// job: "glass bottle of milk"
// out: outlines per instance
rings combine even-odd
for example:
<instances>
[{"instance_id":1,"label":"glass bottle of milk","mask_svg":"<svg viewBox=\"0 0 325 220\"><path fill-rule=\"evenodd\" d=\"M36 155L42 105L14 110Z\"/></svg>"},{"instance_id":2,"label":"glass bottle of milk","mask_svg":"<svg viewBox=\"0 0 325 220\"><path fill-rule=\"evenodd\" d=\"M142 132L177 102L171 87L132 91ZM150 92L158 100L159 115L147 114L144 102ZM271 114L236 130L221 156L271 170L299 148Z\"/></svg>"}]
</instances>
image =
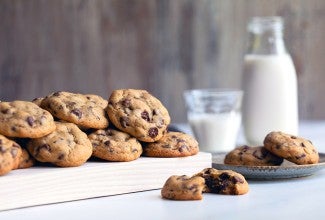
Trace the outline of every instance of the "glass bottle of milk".
<instances>
[{"instance_id":1,"label":"glass bottle of milk","mask_svg":"<svg viewBox=\"0 0 325 220\"><path fill-rule=\"evenodd\" d=\"M298 131L297 75L291 57L286 50L283 38L283 21L281 17L255 17L250 20L247 28L249 35L249 45L248 52L244 58L244 70L242 80L244 93L243 102L243 123L245 136L248 143L254 145L262 145L266 134L272 131L282 131L290 134L297 135Z\"/></svg>"}]
</instances>

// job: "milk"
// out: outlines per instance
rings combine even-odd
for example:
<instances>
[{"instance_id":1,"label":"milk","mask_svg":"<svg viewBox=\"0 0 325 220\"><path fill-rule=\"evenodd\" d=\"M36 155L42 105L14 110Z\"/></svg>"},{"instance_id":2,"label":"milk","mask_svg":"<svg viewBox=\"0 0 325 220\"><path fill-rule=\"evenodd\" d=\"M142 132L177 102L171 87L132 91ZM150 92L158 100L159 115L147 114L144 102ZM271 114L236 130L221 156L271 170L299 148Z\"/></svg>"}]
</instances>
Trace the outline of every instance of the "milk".
<instances>
[{"instance_id":1,"label":"milk","mask_svg":"<svg viewBox=\"0 0 325 220\"><path fill-rule=\"evenodd\" d=\"M193 114L189 115L188 119L194 134L199 143L200 149L201 151L214 152L220 151L227 152L231 150L235 147L237 136L241 122L241 116L240 112L232 111L233 112L219 113L215 113Z\"/></svg>"},{"instance_id":2,"label":"milk","mask_svg":"<svg viewBox=\"0 0 325 220\"><path fill-rule=\"evenodd\" d=\"M282 131L291 134L297 135L298 131L298 115L297 92L297 81L295 69L291 57L285 53L284 54L272 55L246 55L244 61L243 90L244 90L243 105L243 123L245 136L248 142L255 145L261 145L267 133L274 131Z\"/></svg>"}]
</instances>

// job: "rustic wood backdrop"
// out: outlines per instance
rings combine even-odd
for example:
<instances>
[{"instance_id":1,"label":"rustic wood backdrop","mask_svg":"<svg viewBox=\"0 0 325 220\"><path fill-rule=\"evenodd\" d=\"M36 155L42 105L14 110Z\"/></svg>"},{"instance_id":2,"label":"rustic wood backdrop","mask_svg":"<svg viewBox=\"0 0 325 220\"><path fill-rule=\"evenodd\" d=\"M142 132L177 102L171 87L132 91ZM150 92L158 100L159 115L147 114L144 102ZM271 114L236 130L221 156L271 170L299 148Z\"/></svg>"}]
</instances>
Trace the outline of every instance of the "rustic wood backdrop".
<instances>
[{"instance_id":1,"label":"rustic wood backdrop","mask_svg":"<svg viewBox=\"0 0 325 220\"><path fill-rule=\"evenodd\" d=\"M284 17L286 24L285 37L288 48L293 57L297 70L299 85L299 107L301 119L325 119L325 87L323 83L325 79L325 0L151 0L28 0L0 0L0 100L8 100L19 99L30 100L36 97L44 96L53 91L62 90L85 93L94 93L107 97L114 88L145 88L162 100L171 113L173 122L185 122L186 118L182 93L184 89L221 87L240 88L243 55L246 47L246 23L251 16L262 16L279 15Z\"/></svg>"}]
</instances>

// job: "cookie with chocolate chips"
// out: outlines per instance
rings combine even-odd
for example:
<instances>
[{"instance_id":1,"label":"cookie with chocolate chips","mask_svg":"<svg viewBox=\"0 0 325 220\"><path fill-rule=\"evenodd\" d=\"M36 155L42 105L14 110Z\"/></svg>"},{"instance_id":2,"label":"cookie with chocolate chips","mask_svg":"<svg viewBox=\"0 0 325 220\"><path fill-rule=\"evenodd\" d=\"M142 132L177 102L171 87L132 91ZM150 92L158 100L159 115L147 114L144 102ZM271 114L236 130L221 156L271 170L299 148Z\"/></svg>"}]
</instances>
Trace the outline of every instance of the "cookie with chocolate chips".
<instances>
[{"instance_id":1,"label":"cookie with chocolate chips","mask_svg":"<svg viewBox=\"0 0 325 220\"><path fill-rule=\"evenodd\" d=\"M20 146L15 142L9 139L2 135L0 135L0 175L3 175L18 167L20 156L21 158L22 151Z\"/></svg>"},{"instance_id":2,"label":"cookie with chocolate chips","mask_svg":"<svg viewBox=\"0 0 325 220\"><path fill-rule=\"evenodd\" d=\"M40 138L32 139L27 143L27 148L31 155L37 160L41 162L49 162L61 167L67 167L80 166L88 160L92 154L92 146L86 134L78 128L75 124L71 123L56 122L56 130L48 135Z\"/></svg>"},{"instance_id":3,"label":"cookie with chocolate chips","mask_svg":"<svg viewBox=\"0 0 325 220\"><path fill-rule=\"evenodd\" d=\"M104 130L97 130L92 133L88 135L88 137L93 147L93 156L106 160L110 161L114 161L125 162L134 160L139 158L142 153L142 147L139 141L135 138L124 132L118 131L114 129L108 129Z\"/></svg>"},{"instance_id":4,"label":"cookie with chocolate chips","mask_svg":"<svg viewBox=\"0 0 325 220\"><path fill-rule=\"evenodd\" d=\"M245 145L236 148L228 153L225 157L224 162L225 164L236 165L257 166L272 166L279 165L283 162L283 158L277 156L273 154L266 149L262 146L252 147Z\"/></svg>"},{"instance_id":5,"label":"cookie with chocolate chips","mask_svg":"<svg viewBox=\"0 0 325 220\"><path fill-rule=\"evenodd\" d=\"M125 89L113 91L109 99L107 111L109 117L112 123L119 129L125 132L130 134L135 137L139 140L146 142L153 142L159 140L163 135L166 131L167 127L170 122L170 118L169 114L167 110L162 104L159 100L145 90Z\"/></svg>"},{"instance_id":6,"label":"cookie with chocolate chips","mask_svg":"<svg viewBox=\"0 0 325 220\"><path fill-rule=\"evenodd\" d=\"M97 95L87 94L80 94L61 91L50 94L41 101L41 107L47 110L52 113L55 117L64 121L73 123L83 128L88 129L86 128L103 129L108 127L109 123L108 118L106 114L107 100L105 100L101 97Z\"/></svg>"},{"instance_id":7,"label":"cookie with chocolate chips","mask_svg":"<svg viewBox=\"0 0 325 220\"><path fill-rule=\"evenodd\" d=\"M205 182L204 178L197 176L191 177L184 175L180 176L174 175L170 177L169 177L165 183L161 191L161 196L166 199L175 200L201 200L202 198L202 192L204 188L205 184L203 183Z\"/></svg>"},{"instance_id":8,"label":"cookie with chocolate chips","mask_svg":"<svg viewBox=\"0 0 325 220\"><path fill-rule=\"evenodd\" d=\"M198 143L193 137L187 134L180 132L167 132L162 138L155 142L146 144L144 147L144 151L143 155L151 157L182 157L194 155L198 153L199 152L199 148Z\"/></svg>"},{"instance_id":9,"label":"cookie with chocolate chips","mask_svg":"<svg viewBox=\"0 0 325 220\"><path fill-rule=\"evenodd\" d=\"M205 180L205 187L203 191L203 192L230 195L240 195L245 194L249 191L249 187L247 182L245 178L240 174L234 171L230 170L219 170L212 168L207 168L193 176L198 176L204 178Z\"/></svg>"},{"instance_id":10,"label":"cookie with chocolate chips","mask_svg":"<svg viewBox=\"0 0 325 220\"><path fill-rule=\"evenodd\" d=\"M15 101L11 102L0 102L0 133L8 137L32 138L36 138L41 137L50 133L55 129L55 125L53 117L49 112L41 108L35 104L31 102L25 101Z\"/></svg>"},{"instance_id":11,"label":"cookie with chocolate chips","mask_svg":"<svg viewBox=\"0 0 325 220\"><path fill-rule=\"evenodd\" d=\"M319 155L314 145L310 141L298 136L288 134L281 132L271 132L264 138L264 144L265 148L274 154L296 164L300 165L307 164L314 164L318 163L319 159Z\"/></svg>"}]
</instances>

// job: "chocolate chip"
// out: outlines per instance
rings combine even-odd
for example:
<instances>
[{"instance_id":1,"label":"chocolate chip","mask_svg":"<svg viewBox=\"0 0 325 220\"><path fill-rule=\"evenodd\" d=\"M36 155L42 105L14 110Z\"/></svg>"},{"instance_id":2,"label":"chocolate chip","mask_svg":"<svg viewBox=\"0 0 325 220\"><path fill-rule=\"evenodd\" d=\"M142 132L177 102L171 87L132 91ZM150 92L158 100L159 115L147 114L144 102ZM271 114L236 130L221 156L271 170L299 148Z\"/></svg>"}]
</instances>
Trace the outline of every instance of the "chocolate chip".
<instances>
[{"instance_id":1,"label":"chocolate chip","mask_svg":"<svg viewBox=\"0 0 325 220\"><path fill-rule=\"evenodd\" d=\"M65 155L61 153L58 157L58 160L62 160L63 159Z\"/></svg>"},{"instance_id":2,"label":"chocolate chip","mask_svg":"<svg viewBox=\"0 0 325 220\"><path fill-rule=\"evenodd\" d=\"M18 150L17 148L12 148L10 152L13 158L15 158L17 156Z\"/></svg>"},{"instance_id":3,"label":"chocolate chip","mask_svg":"<svg viewBox=\"0 0 325 220\"><path fill-rule=\"evenodd\" d=\"M225 181L223 180L228 180L230 177L230 175L226 172L225 172L221 174L220 173L219 178L220 180Z\"/></svg>"},{"instance_id":4,"label":"chocolate chip","mask_svg":"<svg viewBox=\"0 0 325 220\"><path fill-rule=\"evenodd\" d=\"M303 142L300 144L302 147L306 147L304 143Z\"/></svg>"},{"instance_id":5,"label":"chocolate chip","mask_svg":"<svg viewBox=\"0 0 325 220\"><path fill-rule=\"evenodd\" d=\"M297 139L297 137L295 136L291 136L291 139Z\"/></svg>"},{"instance_id":6,"label":"chocolate chip","mask_svg":"<svg viewBox=\"0 0 325 220\"><path fill-rule=\"evenodd\" d=\"M12 126L11 129L14 133L16 130L17 130L15 126Z\"/></svg>"},{"instance_id":7,"label":"chocolate chip","mask_svg":"<svg viewBox=\"0 0 325 220\"><path fill-rule=\"evenodd\" d=\"M56 91L58 92L53 93L53 96L60 96L61 91Z\"/></svg>"},{"instance_id":8,"label":"chocolate chip","mask_svg":"<svg viewBox=\"0 0 325 220\"><path fill-rule=\"evenodd\" d=\"M34 124L34 118L32 116L28 116L26 120L29 126L32 127Z\"/></svg>"},{"instance_id":9,"label":"chocolate chip","mask_svg":"<svg viewBox=\"0 0 325 220\"><path fill-rule=\"evenodd\" d=\"M1 153L5 153L6 151L6 149L2 146L0 146L0 151Z\"/></svg>"},{"instance_id":10,"label":"chocolate chip","mask_svg":"<svg viewBox=\"0 0 325 220\"><path fill-rule=\"evenodd\" d=\"M133 150L132 148L132 153L137 153L138 151L138 149L134 148Z\"/></svg>"},{"instance_id":11,"label":"chocolate chip","mask_svg":"<svg viewBox=\"0 0 325 220\"><path fill-rule=\"evenodd\" d=\"M44 145L39 146L37 150L38 152L43 149L47 151L51 151L51 147L47 144L42 144Z\"/></svg>"},{"instance_id":12,"label":"chocolate chip","mask_svg":"<svg viewBox=\"0 0 325 220\"><path fill-rule=\"evenodd\" d=\"M121 119L119 120L122 127L125 128L130 125L129 122L129 118L128 118L124 116L119 118Z\"/></svg>"},{"instance_id":13,"label":"chocolate chip","mask_svg":"<svg viewBox=\"0 0 325 220\"><path fill-rule=\"evenodd\" d=\"M111 143L110 140L108 140L103 143L105 144L103 145L110 146Z\"/></svg>"},{"instance_id":14,"label":"chocolate chip","mask_svg":"<svg viewBox=\"0 0 325 220\"><path fill-rule=\"evenodd\" d=\"M4 109L0 111L4 114L7 114L9 111L9 109Z\"/></svg>"},{"instance_id":15,"label":"chocolate chip","mask_svg":"<svg viewBox=\"0 0 325 220\"><path fill-rule=\"evenodd\" d=\"M121 103L124 107L129 108L131 105L131 100L126 98L127 99L123 99Z\"/></svg>"},{"instance_id":16,"label":"chocolate chip","mask_svg":"<svg viewBox=\"0 0 325 220\"><path fill-rule=\"evenodd\" d=\"M244 180L241 180L243 179L237 176L233 176L232 180L231 180L234 184L239 183L244 183Z\"/></svg>"},{"instance_id":17,"label":"chocolate chip","mask_svg":"<svg viewBox=\"0 0 325 220\"><path fill-rule=\"evenodd\" d=\"M151 129L150 127L148 134L151 138L155 138L158 134L158 128L154 127L152 127Z\"/></svg>"},{"instance_id":18,"label":"chocolate chip","mask_svg":"<svg viewBox=\"0 0 325 220\"><path fill-rule=\"evenodd\" d=\"M302 158L306 157L306 154L301 154L301 155L294 157L298 160Z\"/></svg>"},{"instance_id":19,"label":"chocolate chip","mask_svg":"<svg viewBox=\"0 0 325 220\"><path fill-rule=\"evenodd\" d=\"M143 111L141 114L141 118L149 122L150 120L149 113L147 111Z\"/></svg>"},{"instance_id":20,"label":"chocolate chip","mask_svg":"<svg viewBox=\"0 0 325 220\"><path fill-rule=\"evenodd\" d=\"M163 148L170 148L172 147L168 144L166 144L161 147Z\"/></svg>"},{"instance_id":21,"label":"chocolate chip","mask_svg":"<svg viewBox=\"0 0 325 220\"><path fill-rule=\"evenodd\" d=\"M75 109L71 110L71 113L77 116L79 120L82 116L82 111L81 113L80 109Z\"/></svg>"},{"instance_id":22,"label":"chocolate chip","mask_svg":"<svg viewBox=\"0 0 325 220\"><path fill-rule=\"evenodd\" d=\"M179 152L189 151L189 149L187 145L182 145L179 149L178 148Z\"/></svg>"}]
</instances>

